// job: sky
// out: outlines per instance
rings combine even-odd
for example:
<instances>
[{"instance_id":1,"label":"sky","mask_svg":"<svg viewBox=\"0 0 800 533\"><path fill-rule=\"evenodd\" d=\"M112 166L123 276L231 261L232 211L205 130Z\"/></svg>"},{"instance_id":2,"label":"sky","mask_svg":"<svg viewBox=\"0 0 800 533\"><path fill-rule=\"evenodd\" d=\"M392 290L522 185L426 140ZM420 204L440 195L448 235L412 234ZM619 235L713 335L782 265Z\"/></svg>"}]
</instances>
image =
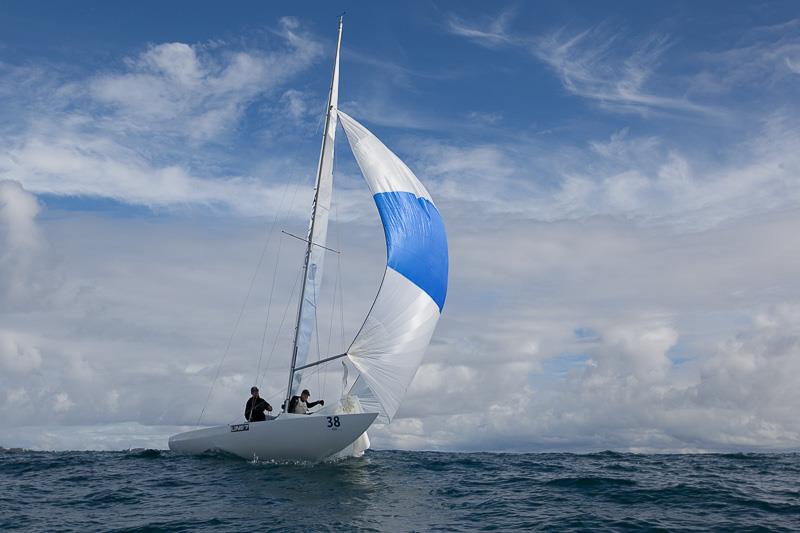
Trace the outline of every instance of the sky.
<instances>
[{"instance_id":1,"label":"sky","mask_svg":"<svg viewBox=\"0 0 800 533\"><path fill-rule=\"evenodd\" d=\"M0 446L45 449L165 448L168 435L191 426L238 421L253 382L269 399L285 388L302 243L280 232L302 234L306 230L339 14L345 12L339 107L368 127L407 163L428 188L445 221L450 245L450 282L447 302L431 346L394 422L369 431L375 449L657 452L800 449L800 152L800 10L795 2L536 2L331 2L218 4L209 2L63 3L8 1L0 5ZM337 136L334 203L329 244L342 253L328 256L316 356L345 350L370 307L385 265L385 247L377 213L341 131ZM334 365L308 378L314 396L335 400L341 371Z\"/></svg>"}]
</instances>

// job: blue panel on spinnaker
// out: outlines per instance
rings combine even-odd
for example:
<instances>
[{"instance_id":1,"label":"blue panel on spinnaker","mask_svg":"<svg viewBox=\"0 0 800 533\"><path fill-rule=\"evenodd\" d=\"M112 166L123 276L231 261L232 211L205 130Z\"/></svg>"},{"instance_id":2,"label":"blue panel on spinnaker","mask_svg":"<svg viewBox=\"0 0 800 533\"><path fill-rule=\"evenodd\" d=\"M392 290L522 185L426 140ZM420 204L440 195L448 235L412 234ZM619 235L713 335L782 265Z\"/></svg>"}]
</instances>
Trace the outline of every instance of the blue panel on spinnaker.
<instances>
[{"instance_id":1,"label":"blue panel on spinnaker","mask_svg":"<svg viewBox=\"0 0 800 533\"><path fill-rule=\"evenodd\" d=\"M427 199L418 197L410 192L384 192L373 195L384 227L387 246L387 264L422 289L435 301L441 313L445 301L448 281L448 256L447 239L442 219L436 207Z\"/></svg>"}]
</instances>

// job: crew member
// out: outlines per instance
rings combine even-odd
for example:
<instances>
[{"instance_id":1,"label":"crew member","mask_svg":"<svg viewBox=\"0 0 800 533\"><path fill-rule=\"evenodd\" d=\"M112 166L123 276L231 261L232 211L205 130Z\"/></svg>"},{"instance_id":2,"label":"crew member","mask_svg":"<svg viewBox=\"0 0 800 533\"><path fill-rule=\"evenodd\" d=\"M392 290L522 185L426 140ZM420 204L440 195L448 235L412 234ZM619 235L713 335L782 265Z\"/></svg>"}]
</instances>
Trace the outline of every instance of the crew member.
<instances>
[{"instance_id":1,"label":"crew member","mask_svg":"<svg viewBox=\"0 0 800 533\"><path fill-rule=\"evenodd\" d=\"M289 408L289 413L298 414L310 414L309 410L317 405L321 405L324 406L324 400L321 400L313 402L308 402L311 393L306 389L302 391L301 396L293 396L290 401Z\"/></svg>"},{"instance_id":2,"label":"crew member","mask_svg":"<svg viewBox=\"0 0 800 533\"><path fill-rule=\"evenodd\" d=\"M245 419L250 422L265 421L266 417L264 411L272 412L272 406L259 396L259 389L255 386L251 388L251 396L248 400L245 407Z\"/></svg>"}]
</instances>

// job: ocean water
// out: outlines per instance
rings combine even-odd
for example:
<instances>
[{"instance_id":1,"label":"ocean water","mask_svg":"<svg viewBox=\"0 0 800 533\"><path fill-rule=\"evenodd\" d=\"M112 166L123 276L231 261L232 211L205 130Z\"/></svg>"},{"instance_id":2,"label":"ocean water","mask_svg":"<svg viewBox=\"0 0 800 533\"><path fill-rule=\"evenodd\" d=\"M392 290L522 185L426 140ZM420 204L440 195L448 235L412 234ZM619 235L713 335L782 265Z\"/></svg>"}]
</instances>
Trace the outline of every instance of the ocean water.
<instances>
[{"instance_id":1,"label":"ocean water","mask_svg":"<svg viewBox=\"0 0 800 533\"><path fill-rule=\"evenodd\" d=\"M184 456L162 451L148 450L128 452L0 452L0 531L410 531L614 531L645 530L668 531L800 531L800 454L637 455L606 452L594 454L515 454L370 451L362 458L319 464L255 464L224 455Z\"/></svg>"}]
</instances>

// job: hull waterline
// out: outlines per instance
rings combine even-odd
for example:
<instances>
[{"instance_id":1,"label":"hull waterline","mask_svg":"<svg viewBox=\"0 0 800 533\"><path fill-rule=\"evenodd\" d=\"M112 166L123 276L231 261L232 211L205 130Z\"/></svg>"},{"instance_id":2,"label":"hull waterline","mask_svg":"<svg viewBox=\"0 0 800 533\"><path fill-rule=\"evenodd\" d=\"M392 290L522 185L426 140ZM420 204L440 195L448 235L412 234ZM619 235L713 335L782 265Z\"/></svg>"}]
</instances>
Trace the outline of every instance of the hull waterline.
<instances>
[{"instance_id":1,"label":"hull waterline","mask_svg":"<svg viewBox=\"0 0 800 533\"><path fill-rule=\"evenodd\" d=\"M318 461L331 456L344 449L365 432L377 417L377 413L325 415L293 415L284 413L274 420L218 426L181 433L169 438L169 449L177 452L199 454L211 451L223 451L247 459L289 461Z\"/></svg>"}]
</instances>

